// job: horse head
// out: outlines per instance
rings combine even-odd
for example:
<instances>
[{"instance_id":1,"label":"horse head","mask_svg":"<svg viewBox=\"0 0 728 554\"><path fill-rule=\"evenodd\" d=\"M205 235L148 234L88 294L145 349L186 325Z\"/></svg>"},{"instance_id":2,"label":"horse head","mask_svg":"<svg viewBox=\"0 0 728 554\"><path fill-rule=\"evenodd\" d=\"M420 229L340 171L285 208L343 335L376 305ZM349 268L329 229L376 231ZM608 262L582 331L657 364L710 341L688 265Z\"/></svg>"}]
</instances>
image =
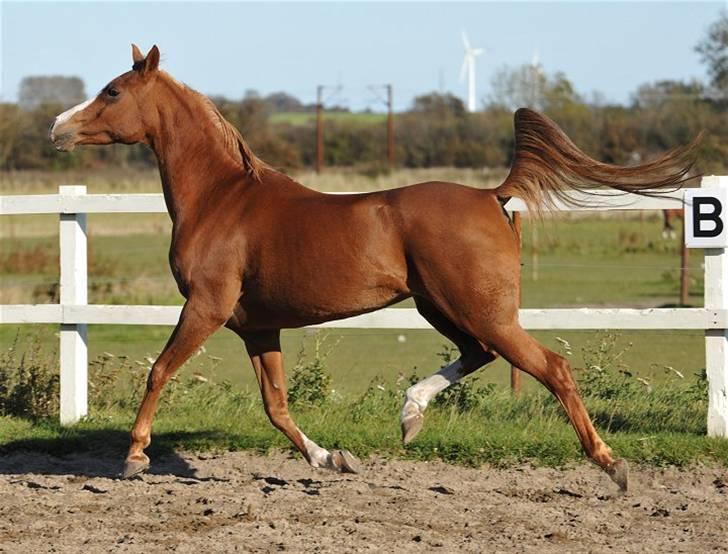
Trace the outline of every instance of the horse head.
<instances>
[{"instance_id":1,"label":"horse head","mask_svg":"<svg viewBox=\"0 0 728 554\"><path fill-rule=\"evenodd\" d=\"M147 141L147 120L153 116L152 106L153 90L158 78L160 53L155 44L145 57L136 45L132 45L133 63L132 70L124 73L115 78L106 85L97 96L69 109L57 116L50 130L50 139L59 151L70 151L77 145L102 145L114 143L130 144Z\"/></svg>"}]
</instances>

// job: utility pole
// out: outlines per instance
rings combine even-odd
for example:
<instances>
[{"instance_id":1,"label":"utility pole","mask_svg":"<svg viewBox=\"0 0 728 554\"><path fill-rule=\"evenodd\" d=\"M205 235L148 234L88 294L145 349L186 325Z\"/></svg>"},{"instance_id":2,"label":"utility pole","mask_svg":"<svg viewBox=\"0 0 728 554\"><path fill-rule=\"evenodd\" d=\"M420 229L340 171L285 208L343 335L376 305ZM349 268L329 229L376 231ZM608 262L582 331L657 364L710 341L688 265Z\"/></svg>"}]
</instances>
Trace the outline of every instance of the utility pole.
<instances>
[{"instance_id":1,"label":"utility pole","mask_svg":"<svg viewBox=\"0 0 728 554\"><path fill-rule=\"evenodd\" d=\"M395 144L394 125L393 102L393 84L386 84L384 85L370 85L368 88L376 97L380 102L386 103L387 109L387 161L389 169L393 169L396 163ZM386 99L381 96L379 91L383 88L386 92Z\"/></svg>"},{"instance_id":2,"label":"utility pole","mask_svg":"<svg viewBox=\"0 0 728 554\"><path fill-rule=\"evenodd\" d=\"M386 84L387 92L387 105L388 109L387 122L387 151L388 165L390 170L394 168L395 164L395 144L394 131L393 108L393 89L392 84Z\"/></svg>"},{"instance_id":3,"label":"utility pole","mask_svg":"<svg viewBox=\"0 0 728 554\"><path fill-rule=\"evenodd\" d=\"M316 162L315 167L316 173L321 173L323 168L324 158L323 126L322 122L323 100L322 96L324 87L318 84L317 89L316 118Z\"/></svg>"},{"instance_id":4,"label":"utility pole","mask_svg":"<svg viewBox=\"0 0 728 554\"><path fill-rule=\"evenodd\" d=\"M323 125L323 115L324 103L332 96L340 92L343 86L339 85L333 86L317 85L316 118L316 158L315 169L318 174L323 170L324 162L324 148ZM325 89L331 89L331 94L326 98L322 97Z\"/></svg>"}]
</instances>

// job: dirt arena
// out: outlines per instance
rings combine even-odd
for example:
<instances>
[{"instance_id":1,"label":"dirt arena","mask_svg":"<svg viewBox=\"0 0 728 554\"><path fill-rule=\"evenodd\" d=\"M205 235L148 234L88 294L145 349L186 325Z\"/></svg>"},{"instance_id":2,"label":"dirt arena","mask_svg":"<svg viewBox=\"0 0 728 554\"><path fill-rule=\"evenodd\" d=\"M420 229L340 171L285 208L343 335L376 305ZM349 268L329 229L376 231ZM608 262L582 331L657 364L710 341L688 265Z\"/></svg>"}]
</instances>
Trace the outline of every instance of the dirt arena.
<instances>
[{"instance_id":1,"label":"dirt arena","mask_svg":"<svg viewBox=\"0 0 728 554\"><path fill-rule=\"evenodd\" d=\"M309 469L305 463L282 452L265 457L247 453L168 456L155 462L153 472L130 482L115 479L119 459L102 453L59 458L37 453L14 453L0 457L0 553L195 552L432 552L728 552L728 470L717 467L702 467L686 471L632 468L633 490L624 496L596 467L586 464L564 470L527 467L470 469L437 462L366 460L361 475L341 475Z\"/></svg>"}]
</instances>

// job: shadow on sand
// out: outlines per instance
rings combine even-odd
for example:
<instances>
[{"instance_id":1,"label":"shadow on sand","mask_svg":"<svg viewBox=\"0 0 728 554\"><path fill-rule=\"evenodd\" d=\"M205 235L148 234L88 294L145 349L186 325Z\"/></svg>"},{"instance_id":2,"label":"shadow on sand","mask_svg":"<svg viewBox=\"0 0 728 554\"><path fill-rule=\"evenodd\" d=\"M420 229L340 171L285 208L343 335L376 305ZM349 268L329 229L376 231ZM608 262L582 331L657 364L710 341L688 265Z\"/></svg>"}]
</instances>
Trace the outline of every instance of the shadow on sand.
<instances>
[{"instance_id":1,"label":"shadow on sand","mask_svg":"<svg viewBox=\"0 0 728 554\"><path fill-rule=\"evenodd\" d=\"M20 440L8 443L0 448L0 475L32 473L46 475L80 475L88 477L99 477L114 478L119 476L129 443L129 433L118 430L74 430L73 435L54 438L39 438ZM146 451L153 461L147 474L168 475L190 478L195 478L195 469L176 452L176 447L183 443L192 443L216 439L218 434L214 432L174 432L155 434L153 443Z\"/></svg>"}]
</instances>

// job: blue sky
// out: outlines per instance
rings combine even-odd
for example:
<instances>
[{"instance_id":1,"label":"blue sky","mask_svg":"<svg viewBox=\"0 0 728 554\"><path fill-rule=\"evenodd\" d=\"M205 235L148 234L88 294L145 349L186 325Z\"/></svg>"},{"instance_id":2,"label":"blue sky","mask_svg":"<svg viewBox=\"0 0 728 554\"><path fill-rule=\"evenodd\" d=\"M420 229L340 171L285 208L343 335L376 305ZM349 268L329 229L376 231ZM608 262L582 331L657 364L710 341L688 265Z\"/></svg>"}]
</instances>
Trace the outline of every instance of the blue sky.
<instances>
[{"instance_id":1,"label":"blue sky","mask_svg":"<svg viewBox=\"0 0 728 554\"><path fill-rule=\"evenodd\" d=\"M78 75L85 81L87 94L94 94L111 78L129 68L131 62L130 43L135 41L145 51L155 43L161 48L164 69L201 92L239 98L250 88L264 93L285 90L308 102L314 100L316 84L343 84L338 101L356 109L381 109L367 85L393 82L397 109L406 108L415 95L443 88L463 97L466 85L458 80L463 53L460 32L466 30L473 44L487 50L477 63L478 97L488 95L492 74L503 65L514 66L529 62L537 49L546 72L563 71L581 93L601 92L608 101L627 102L639 84L660 79L705 79L705 70L693 48L719 14L724 2L641 2L481 3L225 2L11 2L0 0L1 33L0 42L0 97L5 100L16 100L19 82L25 75Z\"/></svg>"}]
</instances>

